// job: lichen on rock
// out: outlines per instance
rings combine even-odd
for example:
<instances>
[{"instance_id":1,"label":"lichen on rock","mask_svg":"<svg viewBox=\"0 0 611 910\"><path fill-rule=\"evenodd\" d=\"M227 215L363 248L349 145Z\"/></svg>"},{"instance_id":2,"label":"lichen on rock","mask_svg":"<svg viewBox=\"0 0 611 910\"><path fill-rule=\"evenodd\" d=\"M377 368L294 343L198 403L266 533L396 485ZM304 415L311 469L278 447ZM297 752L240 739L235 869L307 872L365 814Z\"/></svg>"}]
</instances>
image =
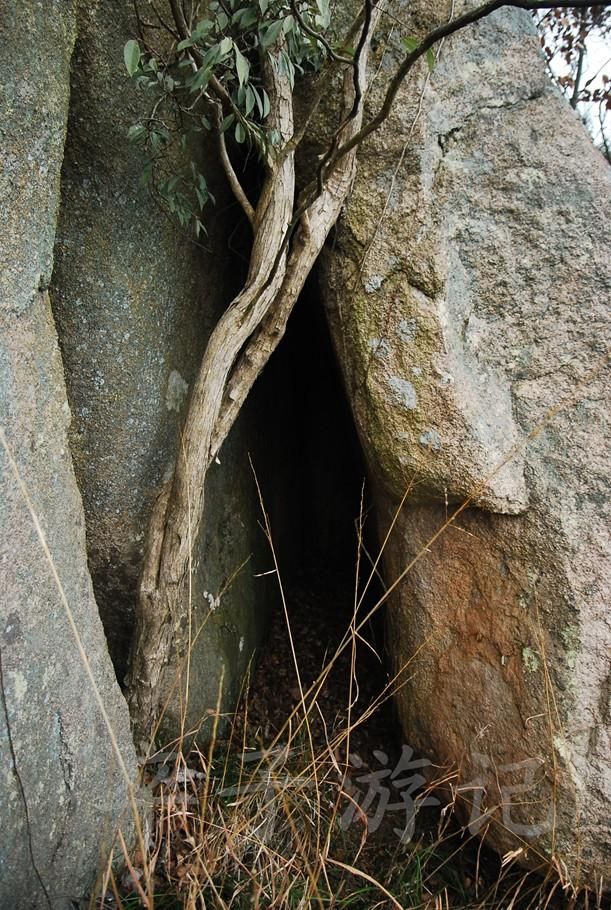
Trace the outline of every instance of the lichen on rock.
<instances>
[{"instance_id":1,"label":"lichen on rock","mask_svg":"<svg viewBox=\"0 0 611 910\"><path fill-rule=\"evenodd\" d=\"M384 550L387 579L391 583L416 561L388 602L389 641L396 670L410 660L409 680L397 698L407 742L458 773L460 782L481 781L492 820L488 841L503 852L521 847L528 863L559 857L574 881L591 883L608 874L609 735L608 690L610 644L608 514L609 472L605 412L609 408L606 340L609 336L609 171L573 112L550 84L529 15L506 9L445 42L432 75L424 67L403 87L387 123L361 150L353 193L323 264L322 293L350 401L375 488L374 497L382 540L406 491L409 495ZM446 16L448 4L398 3L396 12L419 34ZM379 105L396 47L381 41L370 105ZM520 762L534 762L532 786L521 806L510 796ZM448 519L460 505L469 507L448 524Z\"/></svg>"}]
</instances>

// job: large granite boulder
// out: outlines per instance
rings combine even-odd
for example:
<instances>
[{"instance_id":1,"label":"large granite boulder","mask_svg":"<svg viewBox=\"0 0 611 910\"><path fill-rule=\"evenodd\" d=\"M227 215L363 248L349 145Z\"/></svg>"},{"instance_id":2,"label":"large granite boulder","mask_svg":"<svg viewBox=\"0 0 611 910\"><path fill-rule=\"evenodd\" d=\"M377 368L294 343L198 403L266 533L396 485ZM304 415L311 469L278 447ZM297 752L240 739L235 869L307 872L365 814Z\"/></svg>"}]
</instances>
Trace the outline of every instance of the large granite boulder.
<instances>
[{"instance_id":1,"label":"large granite boulder","mask_svg":"<svg viewBox=\"0 0 611 910\"><path fill-rule=\"evenodd\" d=\"M84 0L79 6L79 32L74 56L71 104L51 298L63 355L73 419L70 441L85 509L89 560L96 595L119 680L125 673L134 623L136 588L152 504L174 461L190 387L210 329L231 296L238 268L227 268L229 239L236 226L236 208L220 176L214 147L207 151L200 166L217 200L210 208L210 234L199 248L141 182L146 160L142 150L127 143L128 128L148 115L153 98L130 83L123 62L123 45L137 33L132 5L121 0ZM206 500L206 519L195 552L191 621L177 627L174 651L164 675L171 698L166 713L166 731L172 739L180 726L182 685L176 685L192 637L187 727L193 730L216 704L221 676L225 693L224 708L232 704L253 651L265 627L264 582L255 580L257 548L265 544L258 525L259 507L248 457L249 418L241 419L210 472Z\"/></svg>"},{"instance_id":2,"label":"large granite boulder","mask_svg":"<svg viewBox=\"0 0 611 910\"><path fill-rule=\"evenodd\" d=\"M0 906L20 910L36 908L67 910L83 897L108 853L117 824L128 821L127 787L62 603L56 571L116 737L129 776L136 769L127 708L116 683L87 568L83 512L73 470L67 436L70 418L59 351L48 296L69 92L69 66L75 35L74 7L70 0L60 0L47 4L0 2L0 82L3 91L0 106L0 373L0 425L49 549L44 551L31 513L4 446L0 448L0 755Z\"/></svg>"},{"instance_id":3,"label":"large granite boulder","mask_svg":"<svg viewBox=\"0 0 611 910\"><path fill-rule=\"evenodd\" d=\"M609 872L610 735L609 494L608 458L610 237L606 219L610 198L609 170L576 116L549 82L530 18L518 10L499 12L446 42L431 76L424 65L403 89L385 127L361 149L354 192L323 265L325 304L357 425L372 477L382 539L408 491L384 555L388 583L407 573L393 591L388 604L389 645L396 670L409 662L409 680L397 698L406 741L438 763L457 769L459 793L471 808L470 825L501 851L521 850L521 858L535 866L556 856L574 882L594 882ZM421 33L449 15L449 3L394 4L407 33ZM402 51L396 28L381 59L370 102L373 110ZM448 519L463 502L469 506L449 524Z\"/></svg>"}]
</instances>

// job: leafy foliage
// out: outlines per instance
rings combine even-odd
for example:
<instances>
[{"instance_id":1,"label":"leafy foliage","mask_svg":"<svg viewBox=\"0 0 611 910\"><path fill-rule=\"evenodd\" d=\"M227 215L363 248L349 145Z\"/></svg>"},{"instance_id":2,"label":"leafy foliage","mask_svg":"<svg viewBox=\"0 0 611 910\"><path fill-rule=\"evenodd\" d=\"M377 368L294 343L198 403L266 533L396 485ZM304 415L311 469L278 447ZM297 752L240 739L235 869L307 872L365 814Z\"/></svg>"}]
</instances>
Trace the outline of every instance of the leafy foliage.
<instances>
[{"instance_id":1,"label":"leafy foliage","mask_svg":"<svg viewBox=\"0 0 611 910\"><path fill-rule=\"evenodd\" d=\"M191 226L198 236L202 231L201 210L212 197L205 178L200 171L194 139L200 132L216 132L266 159L278 149L280 137L276 130L266 124L271 104L261 75L265 65L277 67L288 76L292 87L297 74L318 70L329 53L322 35L330 25L329 0L211 0L205 16L188 28L188 37L173 42L169 50L161 51L152 45L141 20L140 40L129 40L123 49L127 73L143 91L150 92L154 97L151 113L147 120L134 124L129 130L129 140L145 148L148 160L142 178L155 189L167 209L177 217L183 227ZM177 172L175 162L177 144L185 166Z\"/></svg>"},{"instance_id":2,"label":"leafy foliage","mask_svg":"<svg viewBox=\"0 0 611 910\"><path fill-rule=\"evenodd\" d=\"M408 52L411 52L419 46L420 42L419 38L413 36L403 37L401 42ZM429 48L426 53L427 65L430 73L435 69L435 56L432 48Z\"/></svg>"}]
</instances>

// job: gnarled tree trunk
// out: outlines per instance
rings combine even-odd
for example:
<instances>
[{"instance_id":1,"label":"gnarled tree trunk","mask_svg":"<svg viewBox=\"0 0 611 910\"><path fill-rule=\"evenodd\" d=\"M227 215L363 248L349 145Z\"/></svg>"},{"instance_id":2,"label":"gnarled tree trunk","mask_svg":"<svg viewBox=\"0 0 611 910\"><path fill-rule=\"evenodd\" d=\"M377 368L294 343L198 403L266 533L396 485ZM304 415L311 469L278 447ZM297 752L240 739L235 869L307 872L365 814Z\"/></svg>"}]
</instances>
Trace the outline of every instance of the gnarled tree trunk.
<instances>
[{"instance_id":1,"label":"gnarled tree trunk","mask_svg":"<svg viewBox=\"0 0 611 910\"><path fill-rule=\"evenodd\" d=\"M288 76L276 65L266 64L264 71L271 108L268 124L282 136L282 149L268 163L267 177L252 219L253 240L246 285L221 317L210 338L191 398L174 477L158 498L150 524L137 609L137 624L128 677L128 694L137 745L143 751L149 746L167 689L177 681L164 674L176 628L188 622L191 548L203 517L206 475L254 382L281 339L291 311L348 194L354 174L355 150L350 151L330 168L321 191L300 205L295 192L293 94ZM355 74L350 67L344 80L338 143L346 144L360 129L363 116L366 72L371 36L381 13L381 4L367 22Z\"/></svg>"}]
</instances>

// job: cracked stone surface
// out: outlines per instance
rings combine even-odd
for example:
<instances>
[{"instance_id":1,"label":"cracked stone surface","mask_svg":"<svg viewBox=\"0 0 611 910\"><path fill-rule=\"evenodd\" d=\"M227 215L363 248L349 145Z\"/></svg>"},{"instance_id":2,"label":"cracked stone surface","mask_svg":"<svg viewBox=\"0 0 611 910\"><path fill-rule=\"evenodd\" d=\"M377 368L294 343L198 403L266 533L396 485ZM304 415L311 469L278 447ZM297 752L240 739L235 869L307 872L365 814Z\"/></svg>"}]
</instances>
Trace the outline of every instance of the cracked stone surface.
<instances>
[{"instance_id":1,"label":"cracked stone surface","mask_svg":"<svg viewBox=\"0 0 611 910\"><path fill-rule=\"evenodd\" d=\"M0 424L29 495L116 736L129 775L135 775L135 760L126 706L115 679L88 573L83 512L67 441L70 417L59 350L48 297L69 91L69 66L75 35L74 7L70 0L51 0L49 5L4 3L0 24L2 98L0 104L0 317ZM118 822L129 828L127 788L69 625L51 569L5 451L0 448L0 906L20 910L68 910L81 900L106 858Z\"/></svg>"},{"instance_id":2,"label":"cracked stone surface","mask_svg":"<svg viewBox=\"0 0 611 910\"><path fill-rule=\"evenodd\" d=\"M397 699L407 741L442 765L457 769L467 804L484 786L490 843L502 852L526 847L522 859L534 865L558 855L576 882L609 874L610 720L609 514L608 359L611 276L608 253L609 170L574 114L549 82L530 19L518 10L500 12L444 44L433 74L424 65L404 89L386 126L361 149L355 188L323 266L326 309L358 430L375 485L375 504L382 538L406 490L410 491L384 554L387 579L393 582L415 557L417 562L389 600L389 642L397 669L410 659L409 680ZM449 3L395 3L394 11L416 35L449 15ZM400 51L396 35L385 53L379 47L371 105L374 110ZM455 507L468 500L469 507L431 543Z\"/></svg>"}]
</instances>

